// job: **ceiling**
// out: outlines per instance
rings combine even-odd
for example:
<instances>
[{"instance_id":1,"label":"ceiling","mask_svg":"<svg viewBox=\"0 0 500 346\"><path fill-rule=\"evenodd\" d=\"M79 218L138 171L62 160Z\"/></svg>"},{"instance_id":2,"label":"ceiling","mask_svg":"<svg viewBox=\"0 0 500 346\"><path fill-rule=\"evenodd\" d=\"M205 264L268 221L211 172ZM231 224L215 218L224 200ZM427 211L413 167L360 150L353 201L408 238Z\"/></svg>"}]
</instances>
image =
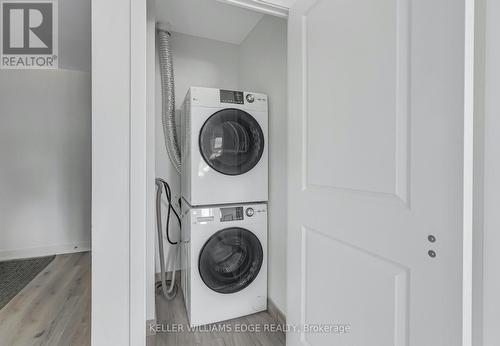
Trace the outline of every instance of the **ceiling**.
<instances>
[{"instance_id":1,"label":"ceiling","mask_svg":"<svg viewBox=\"0 0 500 346\"><path fill-rule=\"evenodd\" d=\"M190 35L202 37L235 44L240 44L260 20L263 16L263 14L219 2L215 0L156 0L156 13L157 21L170 23L170 27L172 31Z\"/></svg>"}]
</instances>

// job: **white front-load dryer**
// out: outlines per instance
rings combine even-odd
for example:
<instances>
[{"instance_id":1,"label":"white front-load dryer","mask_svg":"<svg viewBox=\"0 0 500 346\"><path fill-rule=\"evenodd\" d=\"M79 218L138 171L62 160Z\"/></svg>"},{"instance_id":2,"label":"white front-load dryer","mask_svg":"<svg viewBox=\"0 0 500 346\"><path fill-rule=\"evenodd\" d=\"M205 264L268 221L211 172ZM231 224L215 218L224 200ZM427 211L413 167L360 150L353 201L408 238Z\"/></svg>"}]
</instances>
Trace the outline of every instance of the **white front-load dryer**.
<instances>
[{"instance_id":1,"label":"white front-load dryer","mask_svg":"<svg viewBox=\"0 0 500 346\"><path fill-rule=\"evenodd\" d=\"M241 204L237 205L200 208L190 208L184 205L182 224L181 249L181 285L190 325L195 326L209 324L259 312L267 309L267 204Z\"/></svg>"},{"instance_id":2,"label":"white front-load dryer","mask_svg":"<svg viewBox=\"0 0 500 346\"><path fill-rule=\"evenodd\" d=\"M268 200L268 101L266 95L256 93L215 89L211 88L191 87L186 95L181 114L181 159L182 163L181 188L182 197L192 206L238 203L245 202L262 202Z\"/></svg>"}]
</instances>

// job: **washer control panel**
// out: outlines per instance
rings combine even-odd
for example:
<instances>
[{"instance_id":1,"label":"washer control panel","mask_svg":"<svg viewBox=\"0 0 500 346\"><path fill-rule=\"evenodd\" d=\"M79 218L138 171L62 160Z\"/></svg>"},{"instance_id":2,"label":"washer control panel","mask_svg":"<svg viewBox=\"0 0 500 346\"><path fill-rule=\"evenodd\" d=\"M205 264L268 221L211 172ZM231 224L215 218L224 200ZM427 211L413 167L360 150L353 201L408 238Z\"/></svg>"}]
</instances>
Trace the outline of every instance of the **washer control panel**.
<instances>
[{"instance_id":1,"label":"washer control panel","mask_svg":"<svg viewBox=\"0 0 500 346\"><path fill-rule=\"evenodd\" d=\"M220 220L221 222L234 221L243 220L243 207L229 207L225 208L220 208L221 216Z\"/></svg>"},{"instance_id":2,"label":"washer control panel","mask_svg":"<svg viewBox=\"0 0 500 346\"><path fill-rule=\"evenodd\" d=\"M236 206L232 207L224 207L220 208L220 222L224 222L239 221L243 220L246 218L252 218L256 217L256 214L265 213L267 208L262 207L261 209L257 206Z\"/></svg>"}]
</instances>

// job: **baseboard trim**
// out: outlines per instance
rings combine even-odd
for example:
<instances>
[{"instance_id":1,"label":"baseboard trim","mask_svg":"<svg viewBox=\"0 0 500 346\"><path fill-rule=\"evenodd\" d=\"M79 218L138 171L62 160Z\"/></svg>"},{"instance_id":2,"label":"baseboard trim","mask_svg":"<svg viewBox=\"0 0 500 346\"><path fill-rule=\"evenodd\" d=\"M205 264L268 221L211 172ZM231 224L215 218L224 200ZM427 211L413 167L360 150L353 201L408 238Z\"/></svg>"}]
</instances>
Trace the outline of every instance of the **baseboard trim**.
<instances>
[{"instance_id":1,"label":"baseboard trim","mask_svg":"<svg viewBox=\"0 0 500 346\"><path fill-rule=\"evenodd\" d=\"M0 261L25 258L38 257L63 254L70 253L74 253L90 251L91 247L91 242L77 242L75 243L60 244L41 247L25 248L10 250L0 250Z\"/></svg>"},{"instance_id":2,"label":"baseboard trim","mask_svg":"<svg viewBox=\"0 0 500 346\"><path fill-rule=\"evenodd\" d=\"M286 325L286 316L275 304L272 300L268 298L268 311L273 318L281 325Z\"/></svg>"}]
</instances>

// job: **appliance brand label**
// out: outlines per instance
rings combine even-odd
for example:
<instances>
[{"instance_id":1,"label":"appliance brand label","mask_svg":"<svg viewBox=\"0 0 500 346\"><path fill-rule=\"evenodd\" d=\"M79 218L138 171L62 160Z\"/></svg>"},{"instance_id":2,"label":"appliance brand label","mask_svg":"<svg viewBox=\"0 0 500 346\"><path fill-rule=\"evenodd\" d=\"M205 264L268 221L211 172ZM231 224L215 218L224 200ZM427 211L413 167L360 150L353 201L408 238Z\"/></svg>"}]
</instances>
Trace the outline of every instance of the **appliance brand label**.
<instances>
[{"instance_id":1,"label":"appliance brand label","mask_svg":"<svg viewBox=\"0 0 500 346\"><path fill-rule=\"evenodd\" d=\"M210 222L214 221L214 216L207 216L203 217L197 217L196 219L197 223L203 223Z\"/></svg>"},{"instance_id":2,"label":"appliance brand label","mask_svg":"<svg viewBox=\"0 0 500 346\"><path fill-rule=\"evenodd\" d=\"M0 2L0 19L1 23L0 28L0 68L7 69L58 69L58 4L56 0L9 1L5 0Z\"/></svg>"}]
</instances>

